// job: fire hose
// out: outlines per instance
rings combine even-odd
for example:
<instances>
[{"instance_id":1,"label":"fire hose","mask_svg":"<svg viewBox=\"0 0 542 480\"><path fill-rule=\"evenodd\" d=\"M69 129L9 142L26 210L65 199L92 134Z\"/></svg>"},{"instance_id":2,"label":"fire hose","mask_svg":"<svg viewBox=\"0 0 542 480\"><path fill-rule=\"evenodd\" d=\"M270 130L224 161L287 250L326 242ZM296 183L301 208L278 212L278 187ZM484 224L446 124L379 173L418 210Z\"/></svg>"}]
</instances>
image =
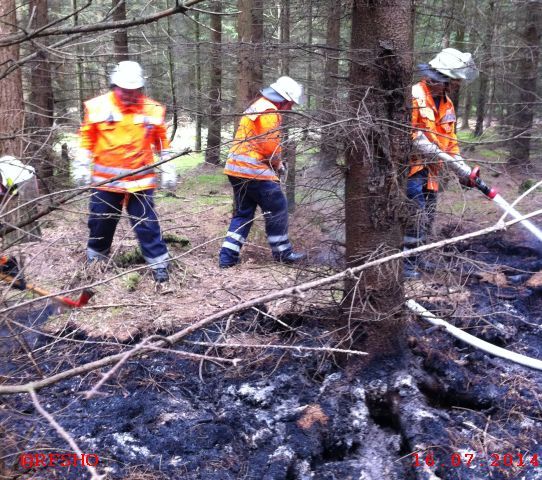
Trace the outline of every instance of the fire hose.
<instances>
[{"instance_id":1,"label":"fire hose","mask_svg":"<svg viewBox=\"0 0 542 480\"><path fill-rule=\"evenodd\" d=\"M408 308L433 325L443 328L454 337L489 354L503 358L525 366L539 370L542 370L542 361L531 357L513 352L480 339L460 329L437 317L432 313L414 300L410 299L405 302Z\"/></svg>"},{"instance_id":2,"label":"fire hose","mask_svg":"<svg viewBox=\"0 0 542 480\"><path fill-rule=\"evenodd\" d=\"M459 156L453 157L443 152L438 152L438 157L449 164L453 170L457 173L461 183L466 186L477 189L489 199L499 206L505 213L516 219L520 220L519 223L537 238L542 243L542 231L527 219L523 219L523 215L519 212L498 193L497 189L489 186L480 178L480 168L477 166L473 168L469 167Z\"/></svg>"}]
</instances>

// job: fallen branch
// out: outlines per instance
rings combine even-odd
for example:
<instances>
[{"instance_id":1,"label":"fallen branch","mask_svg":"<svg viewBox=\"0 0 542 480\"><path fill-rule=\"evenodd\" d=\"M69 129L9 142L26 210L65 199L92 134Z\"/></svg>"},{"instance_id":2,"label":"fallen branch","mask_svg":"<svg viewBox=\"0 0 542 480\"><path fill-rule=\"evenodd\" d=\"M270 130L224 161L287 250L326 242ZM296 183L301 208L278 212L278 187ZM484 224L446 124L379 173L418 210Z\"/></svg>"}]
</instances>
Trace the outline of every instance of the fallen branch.
<instances>
[{"instance_id":1,"label":"fallen branch","mask_svg":"<svg viewBox=\"0 0 542 480\"><path fill-rule=\"evenodd\" d=\"M453 238L443 240L394 254L368 262L362 265L347 269L336 274L277 291L239 304L206 317L178 332L167 337L163 340L150 345L140 350L139 354L154 347L163 347L167 343L173 345L201 328L229 315L251 308L255 306L289 296L301 297L305 291L332 284L347 278L353 278L359 273L367 269L378 266L391 261L401 259L434 249L457 243L461 241L481 236L504 229L519 222L523 219L531 218L542 214L542 209L527 214L520 218L501 223ZM121 360L125 353L105 357L99 360L76 367L40 380L18 385L6 385L0 386L0 395L27 392L31 390L36 390L74 376L92 371L96 369Z\"/></svg>"},{"instance_id":2,"label":"fallen branch","mask_svg":"<svg viewBox=\"0 0 542 480\"><path fill-rule=\"evenodd\" d=\"M179 157L189 154L192 150L188 148L181 152L172 156L149 165L140 168L91 185L79 188L55 202L49 205L27 219L13 226L4 227L0 229L0 237L4 237L6 234L30 224L42 217L56 210L61 206L86 191L96 188L132 175L146 171L171 161ZM0 219L5 216L10 214L18 210L43 198L43 197L29 201L1 215Z\"/></svg>"},{"instance_id":3,"label":"fallen branch","mask_svg":"<svg viewBox=\"0 0 542 480\"><path fill-rule=\"evenodd\" d=\"M334 353L338 353L360 355L368 355L367 352L345 349L330 347L311 347L291 345L261 344L248 344L222 343L189 341L185 342L194 345L213 347L247 348L274 349L290 350L315 352Z\"/></svg>"}]
</instances>

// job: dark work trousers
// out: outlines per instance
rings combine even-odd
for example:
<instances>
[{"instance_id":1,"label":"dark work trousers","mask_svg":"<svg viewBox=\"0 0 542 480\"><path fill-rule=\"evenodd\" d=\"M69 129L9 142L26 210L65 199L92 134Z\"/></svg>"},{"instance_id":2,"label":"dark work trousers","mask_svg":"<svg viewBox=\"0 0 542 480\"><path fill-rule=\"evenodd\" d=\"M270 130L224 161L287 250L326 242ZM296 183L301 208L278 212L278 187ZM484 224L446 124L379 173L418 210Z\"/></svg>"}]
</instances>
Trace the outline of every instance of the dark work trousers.
<instances>
[{"instance_id":1,"label":"dark work trousers","mask_svg":"<svg viewBox=\"0 0 542 480\"><path fill-rule=\"evenodd\" d=\"M88 223L90 233L87 248L87 257L90 261L107 257L110 251L114 235L123 207L126 198L126 208L130 222L139 242L142 253L147 263L152 264L152 268L167 268L169 255L166 244L162 238L153 200L153 189L127 194L93 189L90 204L90 213Z\"/></svg>"},{"instance_id":2,"label":"dark work trousers","mask_svg":"<svg viewBox=\"0 0 542 480\"><path fill-rule=\"evenodd\" d=\"M273 181L255 180L228 176L233 189L235 204L235 211L220 252L220 265L231 265L238 262L241 249L249 234L258 205L264 214L267 238L273 253L273 257L278 260L292 252L292 246L289 241L288 234L288 219L287 200L278 183Z\"/></svg>"},{"instance_id":3,"label":"dark work trousers","mask_svg":"<svg viewBox=\"0 0 542 480\"><path fill-rule=\"evenodd\" d=\"M416 207L416 212L415 217L408 227L406 232L405 245L411 248L425 243L428 237L431 233L436 212L437 200L437 192L431 190L427 190L427 185L428 171L425 169L408 178L407 183L407 197L415 203Z\"/></svg>"}]
</instances>

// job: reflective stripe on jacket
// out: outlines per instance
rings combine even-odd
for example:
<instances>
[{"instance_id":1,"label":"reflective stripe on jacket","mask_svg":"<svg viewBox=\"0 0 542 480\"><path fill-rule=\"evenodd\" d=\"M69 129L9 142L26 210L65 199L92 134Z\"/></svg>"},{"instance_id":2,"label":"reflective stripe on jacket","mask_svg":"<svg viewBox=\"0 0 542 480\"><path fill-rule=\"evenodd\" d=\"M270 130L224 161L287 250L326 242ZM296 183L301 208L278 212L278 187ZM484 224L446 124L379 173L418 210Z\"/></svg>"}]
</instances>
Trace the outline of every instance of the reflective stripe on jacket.
<instances>
[{"instance_id":1,"label":"reflective stripe on jacket","mask_svg":"<svg viewBox=\"0 0 542 480\"><path fill-rule=\"evenodd\" d=\"M154 153L169 148L164 119L166 110L162 105L147 97L143 97L138 105L128 106L120 105L113 92L108 93L85 102L85 117L80 130L81 148L90 151L93 157L92 182L97 183L140 168L154 162ZM129 176L98 188L104 190L119 192L134 192L157 187L155 171L149 171Z\"/></svg>"},{"instance_id":2,"label":"reflective stripe on jacket","mask_svg":"<svg viewBox=\"0 0 542 480\"><path fill-rule=\"evenodd\" d=\"M413 107L412 114L413 138L421 131L431 142L435 144L443 151L451 155L459 155L459 148L455 131L456 123L455 107L447 95L441 100L438 110L426 82L422 81L412 86L412 99ZM438 191L438 175L443 163L437 158L429 160L413 155L411 162L409 177L425 168L428 170L427 190Z\"/></svg>"},{"instance_id":3,"label":"reflective stripe on jacket","mask_svg":"<svg viewBox=\"0 0 542 480\"><path fill-rule=\"evenodd\" d=\"M280 131L281 117L277 106L265 98L261 96L245 111L238 128L226 162L224 173L231 176L260 180L266 180L279 181L274 169L279 167L281 148L280 144L281 138Z\"/></svg>"}]
</instances>

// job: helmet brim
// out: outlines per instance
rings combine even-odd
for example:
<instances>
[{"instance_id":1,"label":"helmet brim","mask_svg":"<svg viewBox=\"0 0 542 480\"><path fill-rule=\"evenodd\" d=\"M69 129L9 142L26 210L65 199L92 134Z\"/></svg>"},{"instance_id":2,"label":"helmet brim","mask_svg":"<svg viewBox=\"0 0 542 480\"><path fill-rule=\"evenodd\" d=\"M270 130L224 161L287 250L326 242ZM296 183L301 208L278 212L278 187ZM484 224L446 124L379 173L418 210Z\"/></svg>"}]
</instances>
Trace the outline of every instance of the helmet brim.
<instances>
[{"instance_id":1,"label":"helmet brim","mask_svg":"<svg viewBox=\"0 0 542 480\"><path fill-rule=\"evenodd\" d=\"M433 68L428 64L419 64L417 67L417 71L422 77L427 78L435 82L442 83L450 83L451 78L445 75Z\"/></svg>"}]
</instances>

